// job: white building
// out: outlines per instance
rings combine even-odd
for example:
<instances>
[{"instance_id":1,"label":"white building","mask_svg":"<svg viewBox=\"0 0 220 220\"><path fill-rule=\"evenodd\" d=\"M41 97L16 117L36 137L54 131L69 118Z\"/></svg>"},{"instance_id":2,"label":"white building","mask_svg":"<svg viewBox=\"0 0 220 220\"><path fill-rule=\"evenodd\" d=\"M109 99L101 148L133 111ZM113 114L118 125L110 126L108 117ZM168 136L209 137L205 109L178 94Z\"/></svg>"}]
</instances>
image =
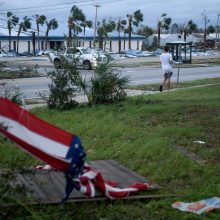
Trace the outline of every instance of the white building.
<instances>
[{"instance_id":1,"label":"white building","mask_svg":"<svg viewBox=\"0 0 220 220\"><path fill-rule=\"evenodd\" d=\"M67 28L58 27L58 30L50 30L47 45L47 49L54 49L65 48L67 44L67 34L68 32ZM19 53L26 52L32 52L34 47L33 46L35 41L35 45L35 49L38 50L38 42L37 33L35 30L35 39L34 41L33 35L33 31L28 31L30 32L21 33L19 43ZM86 28L85 37L82 32L78 34L78 43L77 41L78 46L93 47L94 29ZM118 52L119 48L119 41L118 32L114 31L108 34L108 38L105 45L106 50L116 52ZM8 51L9 47L9 36L7 28L0 28L0 48ZM142 42L145 38L145 36L136 35L132 34L131 39L131 49L136 49L141 50L142 46ZM128 34L126 34L124 41L124 33L120 33L121 50L127 50L129 42L128 39ZM17 45L17 31L13 29L11 36L11 49L16 51ZM46 46L45 43L45 34L41 32L39 37L40 45L40 50L44 50Z\"/></svg>"},{"instance_id":2,"label":"white building","mask_svg":"<svg viewBox=\"0 0 220 220\"><path fill-rule=\"evenodd\" d=\"M167 43L175 41L184 41L184 35L178 34L161 34L160 37L160 46L164 46ZM192 42L193 45L197 43L202 43L204 39L203 36L203 34L188 34L190 35L186 36L186 43ZM145 43L149 46L151 46L155 40L156 38L157 40L158 36L157 34L154 34L150 36L145 40ZM211 36L207 36L207 39L212 40L213 40L213 37Z\"/></svg>"}]
</instances>

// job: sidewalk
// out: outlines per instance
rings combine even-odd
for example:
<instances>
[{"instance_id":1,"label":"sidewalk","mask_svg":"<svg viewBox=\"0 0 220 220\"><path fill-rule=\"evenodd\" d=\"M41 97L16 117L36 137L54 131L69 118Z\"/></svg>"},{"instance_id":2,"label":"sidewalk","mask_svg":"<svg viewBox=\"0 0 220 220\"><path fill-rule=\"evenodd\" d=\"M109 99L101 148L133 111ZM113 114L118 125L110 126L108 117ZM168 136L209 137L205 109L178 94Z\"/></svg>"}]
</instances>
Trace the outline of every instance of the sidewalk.
<instances>
[{"instance_id":1,"label":"sidewalk","mask_svg":"<svg viewBox=\"0 0 220 220\"><path fill-rule=\"evenodd\" d=\"M156 94L161 92L159 91L155 91L137 90L132 90L126 89L125 91L127 94L127 96L132 96L147 95L151 95ZM179 90L183 90L195 88L200 88L209 86L213 86L220 85L220 83L216 83L214 84L210 84L200 85L185 87L180 88L172 89L169 91L165 90L161 93L167 92L171 92ZM45 107L46 105L46 103L42 103L38 104L24 105L24 108L28 110L33 109L31 108L41 107ZM88 102L87 97L82 95L75 98L75 100L79 103L86 103Z\"/></svg>"}]
</instances>

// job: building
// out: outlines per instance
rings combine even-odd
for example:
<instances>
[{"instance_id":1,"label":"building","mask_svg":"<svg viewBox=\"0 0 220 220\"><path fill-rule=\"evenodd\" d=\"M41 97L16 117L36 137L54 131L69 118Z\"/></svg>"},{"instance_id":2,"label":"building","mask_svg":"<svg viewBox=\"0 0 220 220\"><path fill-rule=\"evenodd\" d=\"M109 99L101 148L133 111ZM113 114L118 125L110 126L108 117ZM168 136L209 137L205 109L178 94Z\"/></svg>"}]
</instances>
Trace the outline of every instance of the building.
<instances>
[{"instance_id":1,"label":"building","mask_svg":"<svg viewBox=\"0 0 220 220\"><path fill-rule=\"evenodd\" d=\"M177 41L184 41L184 35L178 34L161 34L160 37L160 45L161 47L165 45L170 42ZM186 36L186 43L192 42L192 45L200 44L204 42L204 35L202 34L190 34ZM148 46L152 46L156 40L157 43L158 34L152 34L154 35L150 35L145 41L145 42ZM210 40L214 40L212 36L208 36L205 38L209 41Z\"/></svg>"},{"instance_id":2,"label":"building","mask_svg":"<svg viewBox=\"0 0 220 220\"><path fill-rule=\"evenodd\" d=\"M47 49L56 49L63 48L67 47L67 35L68 31L67 28L60 27L56 30L50 30L47 45ZM29 31L27 32L23 32L20 34L19 47L19 53L26 52L32 52L35 45L35 49L38 50L38 40L36 31ZM94 29L86 28L85 35L82 32L77 35L78 40L77 41L77 46L93 47ZM115 52L119 52L119 37L117 31L112 31L114 32L108 33L108 38L104 45L105 45L105 50ZM0 28L0 48L9 51L9 36L7 28ZM131 49L136 49L141 50L142 46L142 43L145 38L145 36L136 35L132 34L131 39ZM128 40L128 33L124 37L124 33L120 33L120 38L121 50L127 50L129 41ZM17 45L17 31L13 28L11 36L11 49L16 51ZM39 38L39 49L43 51L46 47L45 37L45 33L41 32ZM35 33L35 37L33 37L33 33Z\"/></svg>"}]
</instances>

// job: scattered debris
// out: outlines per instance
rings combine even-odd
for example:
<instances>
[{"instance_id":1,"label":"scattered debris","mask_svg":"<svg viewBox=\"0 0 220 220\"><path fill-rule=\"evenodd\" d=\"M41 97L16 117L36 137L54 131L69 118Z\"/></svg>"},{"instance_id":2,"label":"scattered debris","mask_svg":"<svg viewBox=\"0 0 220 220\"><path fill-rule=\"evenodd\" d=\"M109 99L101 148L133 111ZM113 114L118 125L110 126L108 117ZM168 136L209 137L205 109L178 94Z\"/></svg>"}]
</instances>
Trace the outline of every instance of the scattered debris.
<instances>
[{"instance_id":1,"label":"scattered debris","mask_svg":"<svg viewBox=\"0 0 220 220\"><path fill-rule=\"evenodd\" d=\"M204 199L197 202L187 203L179 201L176 202L172 204L172 207L181 210L179 211L184 211L191 212L197 214L201 214L205 212L207 213L208 212L212 211L214 209L220 209L220 197L211 197L213 198Z\"/></svg>"},{"instance_id":2,"label":"scattered debris","mask_svg":"<svg viewBox=\"0 0 220 220\"><path fill-rule=\"evenodd\" d=\"M182 146L176 145L175 148L180 152L186 156L190 158L194 161L198 163L199 164L204 164L208 162L202 159L202 158L195 154L187 150L183 147Z\"/></svg>"},{"instance_id":3,"label":"scattered debris","mask_svg":"<svg viewBox=\"0 0 220 220\"><path fill-rule=\"evenodd\" d=\"M205 142L203 141L198 140L193 142L194 143L201 144L205 144Z\"/></svg>"}]
</instances>

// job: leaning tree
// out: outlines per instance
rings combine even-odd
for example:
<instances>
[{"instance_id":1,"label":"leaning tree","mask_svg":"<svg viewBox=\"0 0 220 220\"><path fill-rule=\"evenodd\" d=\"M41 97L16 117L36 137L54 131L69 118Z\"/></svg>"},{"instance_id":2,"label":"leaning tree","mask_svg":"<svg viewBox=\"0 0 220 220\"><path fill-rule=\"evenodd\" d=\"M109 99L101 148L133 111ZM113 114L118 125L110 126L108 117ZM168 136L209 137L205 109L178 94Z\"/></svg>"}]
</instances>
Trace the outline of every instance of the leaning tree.
<instances>
[{"instance_id":1,"label":"leaning tree","mask_svg":"<svg viewBox=\"0 0 220 220\"><path fill-rule=\"evenodd\" d=\"M160 41L161 29L163 29L168 30L172 20L171 18L165 17L168 15L165 13L163 13L157 24L158 28L158 48L160 45Z\"/></svg>"},{"instance_id":2,"label":"leaning tree","mask_svg":"<svg viewBox=\"0 0 220 220\"><path fill-rule=\"evenodd\" d=\"M185 35L184 36L184 40L186 43L186 37L190 34L197 29L197 25L195 23L194 24L192 20L189 20L188 23L183 25L181 29L181 34Z\"/></svg>"},{"instance_id":3,"label":"leaning tree","mask_svg":"<svg viewBox=\"0 0 220 220\"><path fill-rule=\"evenodd\" d=\"M40 45L39 38L40 26L39 28L40 24L42 27L44 25L46 20L46 16L44 15L40 15L36 14L35 16L37 29L37 34L38 48L40 51Z\"/></svg>"},{"instance_id":4,"label":"leaning tree","mask_svg":"<svg viewBox=\"0 0 220 220\"><path fill-rule=\"evenodd\" d=\"M204 43L206 41L207 29L207 25L210 21L207 15L206 16L205 8L202 13L202 19L204 23Z\"/></svg>"},{"instance_id":5,"label":"leaning tree","mask_svg":"<svg viewBox=\"0 0 220 220\"><path fill-rule=\"evenodd\" d=\"M8 18L7 22L7 26L9 33L9 51L11 51L11 32L14 27L18 24L19 20L19 18L11 12L7 12L7 18Z\"/></svg>"},{"instance_id":6,"label":"leaning tree","mask_svg":"<svg viewBox=\"0 0 220 220\"><path fill-rule=\"evenodd\" d=\"M103 48L105 52L106 46L106 42L108 37L108 33L113 31L115 29L116 25L114 21L110 20L107 23L105 19L103 19L102 22L98 22L97 25L98 26L97 30L99 45L99 49L103 50ZM104 42L104 47L103 45Z\"/></svg>"},{"instance_id":7,"label":"leaning tree","mask_svg":"<svg viewBox=\"0 0 220 220\"><path fill-rule=\"evenodd\" d=\"M119 54L121 51L121 39L120 32L123 31L124 31L125 27L125 26L127 23L127 21L125 20L118 19L117 23L116 24L116 28L118 32L118 42Z\"/></svg>"},{"instance_id":8,"label":"leaning tree","mask_svg":"<svg viewBox=\"0 0 220 220\"><path fill-rule=\"evenodd\" d=\"M139 23L143 21L143 15L140 10L135 11L133 14L127 14L128 22L128 26L127 30L128 28L129 44L129 49L131 49L131 34L133 30L133 26L134 26L138 27Z\"/></svg>"},{"instance_id":9,"label":"leaning tree","mask_svg":"<svg viewBox=\"0 0 220 220\"><path fill-rule=\"evenodd\" d=\"M46 21L47 29L46 28L45 41L45 49L47 49L47 45L49 32L50 30L54 30L58 28L58 21L57 23L56 19L53 19L49 21Z\"/></svg>"},{"instance_id":10,"label":"leaning tree","mask_svg":"<svg viewBox=\"0 0 220 220\"><path fill-rule=\"evenodd\" d=\"M72 9L71 7L70 15L68 19L69 38L68 43L69 41L69 46L71 45L72 37L72 31L73 29L74 37L75 38L77 33L82 31L80 24L81 22L85 22L86 18L84 14L81 9L80 10L77 6L73 5Z\"/></svg>"},{"instance_id":11,"label":"leaning tree","mask_svg":"<svg viewBox=\"0 0 220 220\"><path fill-rule=\"evenodd\" d=\"M17 54L19 51L19 43L20 35L21 31L28 31L26 30L31 28L31 18L29 18L26 16L25 16L22 21L18 24L19 28L18 27L17 42Z\"/></svg>"},{"instance_id":12,"label":"leaning tree","mask_svg":"<svg viewBox=\"0 0 220 220\"><path fill-rule=\"evenodd\" d=\"M83 46L84 48L85 37L85 33L86 27L91 28L93 24L94 23L90 20L86 20L79 25L82 27L83 27Z\"/></svg>"}]
</instances>

